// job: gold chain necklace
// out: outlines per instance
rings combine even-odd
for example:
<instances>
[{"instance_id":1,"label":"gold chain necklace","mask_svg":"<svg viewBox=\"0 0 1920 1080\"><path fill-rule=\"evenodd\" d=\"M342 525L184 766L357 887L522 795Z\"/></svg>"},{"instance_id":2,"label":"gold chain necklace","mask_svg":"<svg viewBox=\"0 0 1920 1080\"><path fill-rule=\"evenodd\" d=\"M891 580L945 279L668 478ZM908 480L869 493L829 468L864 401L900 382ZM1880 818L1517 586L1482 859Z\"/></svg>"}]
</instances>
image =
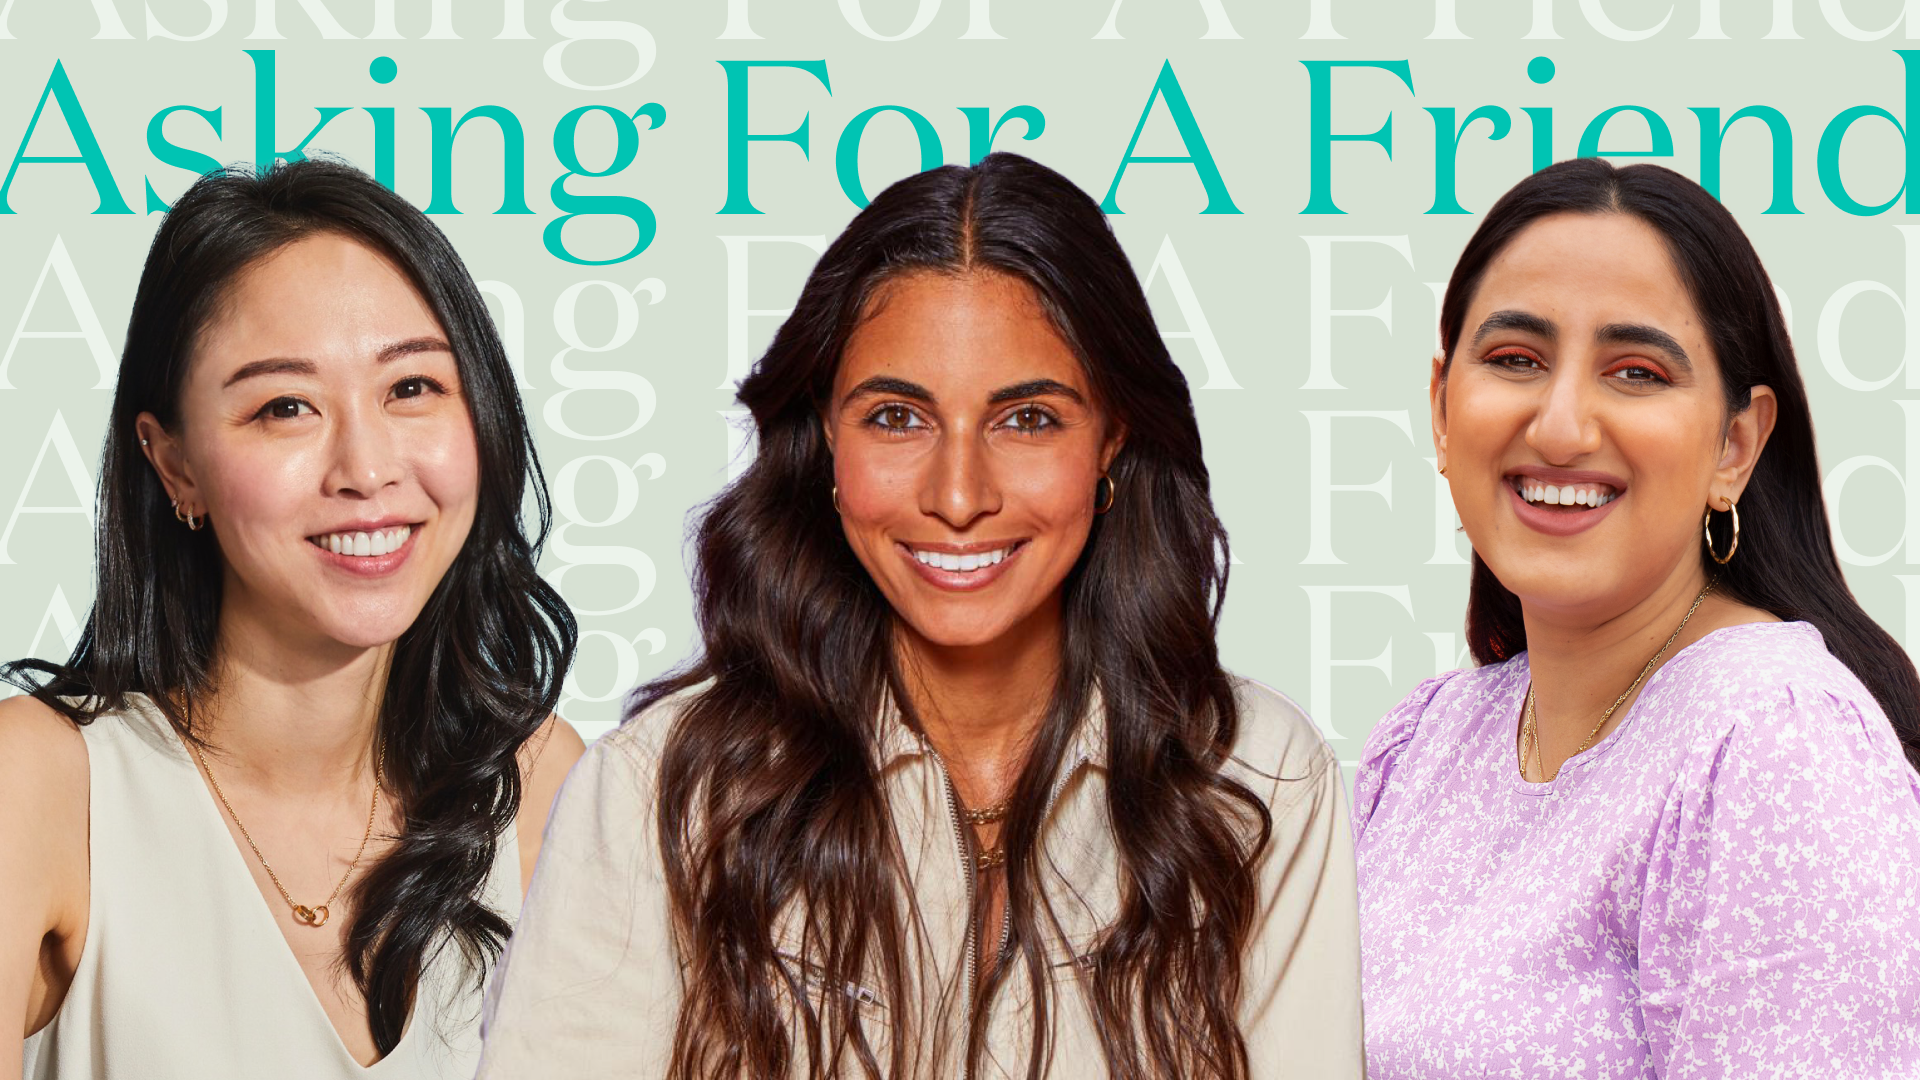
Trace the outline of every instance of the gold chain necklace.
<instances>
[{"instance_id":1,"label":"gold chain necklace","mask_svg":"<svg viewBox=\"0 0 1920 1080\"><path fill-rule=\"evenodd\" d=\"M1646 679L1661 656L1671 647L1701 603L1715 586L1717 581L1710 579L1697 596L1675 630L1660 648L1647 662L1631 685L1608 707L1580 745L1569 758L1577 756L1589 748L1600 731L1619 707ZM1529 757L1538 764L1544 783L1557 778L1558 768L1552 776L1547 776L1539 744L1534 689L1530 680L1527 692L1520 753L1519 768L1524 781Z\"/></svg>"},{"instance_id":2,"label":"gold chain necklace","mask_svg":"<svg viewBox=\"0 0 1920 1080\"><path fill-rule=\"evenodd\" d=\"M1004 802L980 809L962 808L962 814L967 824L974 827L998 823L1004 820L1009 810L1009 803ZM1003 843L997 843L990 847L981 848L975 855L975 872L983 874L1005 864L1006 855Z\"/></svg>"},{"instance_id":3,"label":"gold chain necklace","mask_svg":"<svg viewBox=\"0 0 1920 1080\"><path fill-rule=\"evenodd\" d=\"M188 743L217 796L284 900L289 905L296 920L314 928L324 926L330 916L330 907L353 874L369 842L378 806L384 766L384 738L378 744L372 802L364 835L361 844L347 870L324 902L310 907L294 901L263 854L228 800L210 769L196 740L188 739Z\"/></svg>"}]
</instances>

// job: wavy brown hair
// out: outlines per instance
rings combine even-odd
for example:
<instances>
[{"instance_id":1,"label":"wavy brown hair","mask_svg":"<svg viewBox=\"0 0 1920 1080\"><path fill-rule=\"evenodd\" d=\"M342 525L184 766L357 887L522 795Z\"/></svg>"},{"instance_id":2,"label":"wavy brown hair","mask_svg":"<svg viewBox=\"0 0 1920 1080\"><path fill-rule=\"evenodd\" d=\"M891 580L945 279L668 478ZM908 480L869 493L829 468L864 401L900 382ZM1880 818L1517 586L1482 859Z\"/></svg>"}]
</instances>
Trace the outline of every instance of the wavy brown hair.
<instances>
[{"instance_id":1,"label":"wavy brown hair","mask_svg":"<svg viewBox=\"0 0 1920 1080\"><path fill-rule=\"evenodd\" d=\"M1754 386L1771 387L1778 405L1776 424L1739 503L1745 523L1737 556L1722 568L1710 563L1703 544L1698 557L1720 592L1786 620L1806 620L1819 630L1829 650L1862 681L1888 716L1912 763L1920 768L1920 678L1907 651L1862 609L1845 580L1831 540L1808 400L1779 300L1756 250L1727 209L1694 181L1661 166L1641 164L1621 168L1596 158L1564 160L1523 180L1497 202L1468 242L1456 264L1442 304L1440 328L1449 366L1474 295L1489 266L1527 227L1549 215L1618 213L1634 217L1659 232L1705 328L1719 367L1727 418L1747 409ZM1475 554L1467 626L1471 653L1480 665L1502 661L1528 648L1520 601ZM1730 515L1714 515L1714 544L1723 551L1731 544Z\"/></svg>"},{"instance_id":2,"label":"wavy brown hair","mask_svg":"<svg viewBox=\"0 0 1920 1080\"><path fill-rule=\"evenodd\" d=\"M703 651L687 669L636 691L630 717L667 696L699 686L666 737L656 817L684 985L669 1074L677 1080L788 1076L804 1056L808 1076L900 1077L958 1047L975 1066L984 1052L986 1005L1009 980L1026 980L1037 1035L1025 1071L1042 1077L1050 1068L1051 947L1061 935L1041 888L1041 815L1097 683L1108 720L1108 816L1118 850L1120 908L1087 960L1088 998L1109 1073L1124 1078L1247 1078L1247 1049L1237 1021L1243 962L1258 902L1253 864L1269 840L1270 819L1259 797L1221 772L1241 722L1230 681L1217 660L1215 633L1226 582L1226 536L1214 512L1188 385L1166 350L1138 280L1098 206L1059 174L1017 155L991 154L973 167L943 166L892 185L856 217L815 266L793 312L738 392L757 426L758 451L749 469L707 506L695 530L695 583ZM1096 523L1064 586L1061 673L1015 787L1006 823L1008 952L971 1000L921 1001L906 988L908 944L919 925L878 772L875 731L889 698L907 709L892 644L896 617L849 547L830 499L833 467L821 417L843 349L882 286L906 273L1002 273L1029 285L1083 366L1101 404L1129 435L1109 470L1121 497ZM790 905L801 913L811 973L781 963L768 928ZM891 1007L863 1018L851 994L806 995L804 977L832 987L879 981Z\"/></svg>"}]
</instances>

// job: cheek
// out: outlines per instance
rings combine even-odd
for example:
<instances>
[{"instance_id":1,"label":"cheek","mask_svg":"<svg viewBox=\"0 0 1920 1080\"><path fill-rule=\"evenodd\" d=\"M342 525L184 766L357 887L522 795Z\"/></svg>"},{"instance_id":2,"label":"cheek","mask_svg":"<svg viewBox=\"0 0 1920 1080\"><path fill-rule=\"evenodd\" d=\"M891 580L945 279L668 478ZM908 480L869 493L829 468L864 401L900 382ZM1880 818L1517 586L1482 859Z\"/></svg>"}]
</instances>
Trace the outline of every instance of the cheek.
<instances>
[{"instance_id":1,"label":"cheek","mask_svg":"<svg viewBox=\"0 0 1920 1080\"><path fill-rule=\"evenodd\" d=\"M440 513L449 518L469 522L477 505L480 482L477 441L470 421L462 411L441 424L425 426L412 434L408 444L411 472Z\"/></svg>"},{"instance_id":2,"label":"cheek","mask_svg":"<svg viewBox=\"0 0 1920 1080\"><path fill-rule=\"evenodd\" d=\"M1009 509L1018 509L1023 517L1041 529L1063 529L1073 535L1060 538L1083 542L1093 516L1096 483L1100 474L1096 460L1091 456L1059 454L1053 455L1034 454L1006 470L1007 480L1003 487Z\"/></svg>"},{"instance_id":3,"label":"cheek","mask_svg":"<svg viewBox=\"0 0 1920 1080\"><path fill-rule=\"evenodd\" d=\"M309 450L267 446L231 447L216 443L188 446L188 452L200 466L195 479L209 516L217 523L224 540L233 541L250 534L279 531L284 523L295 518L308 493L317 489L322 464Z\"/></svg>"},{"instance_id":4,"label":"cheek","mask_svg":"<svg viewBox=\"0 0 1920 1080\"><path fill-rule=\"evenodd\" d=\"M893 522L917 517L919 479L925 456L916 447L900 445L873 445L866 440L843 439L835 455L833 484L838 493L820 493L837 499L841 516L850 529L884 526ZM795 493L798 498L812 497L812 493Z\"/></svg>"}]
</instances>

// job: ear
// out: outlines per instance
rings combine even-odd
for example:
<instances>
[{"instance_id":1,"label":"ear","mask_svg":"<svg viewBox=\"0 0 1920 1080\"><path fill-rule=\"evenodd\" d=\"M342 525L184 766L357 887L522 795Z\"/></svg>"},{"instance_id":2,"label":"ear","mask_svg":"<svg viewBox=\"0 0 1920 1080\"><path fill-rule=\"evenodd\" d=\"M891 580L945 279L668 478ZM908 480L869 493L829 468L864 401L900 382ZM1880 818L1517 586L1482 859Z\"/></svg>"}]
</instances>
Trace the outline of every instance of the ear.
<instances>
[{"instance_id":1,"label":"ear","mask_svg":"<svg viewBox=\"0 0 1920 1080\"><path fill-rule=\"evenodd\" d=\"M1777 420L1778 402L1773 390L1765 386L1756 386L1752 388L1749 406L1731 419L1726 435L1724 448L1713 475L1708 494L1710 509L1725 510L1729 500L1736 502L1740 499Z\"/></svg>"},{"instance_id":2,"label":"ear","mask_svg":"<svg viewBox=\"0 0 1920 1080\"><path fill-rule=\"evenodd\" d=\"M1107 474L1113 461L1124 446L1127 430L1124 424L1116 420L1110 423L1110 429L1102 446L1100 461L1100 470L1102 474Z\"/></svg>"},{"instance_id":3,"label":"ear","mask_svg":"<svg viewBox=\"0 0 1920 1080\"><path fill-rule=\"evenodd\" d=\"M136 418L136 432L141 442L141 449L171 498L183 513L205 516L206 506L199 493L186 457L183 441L173 433L168 432L151 412L143 412Z\"/></svg>"},{"instance_id":4,"label":"ear","mask_svg":"<svg viewBox=\"0 0 1920 1080\"><path fill-rule=\"evenodd\" d=\"M1445 407L1445 385L1446 353L1444 349L1436 349L1432 358L1430 381L1430 414L1434 447L1436 452L1436 466L1444 472L1447 465L1447 425Z\"/></svg>"}]
</instances>

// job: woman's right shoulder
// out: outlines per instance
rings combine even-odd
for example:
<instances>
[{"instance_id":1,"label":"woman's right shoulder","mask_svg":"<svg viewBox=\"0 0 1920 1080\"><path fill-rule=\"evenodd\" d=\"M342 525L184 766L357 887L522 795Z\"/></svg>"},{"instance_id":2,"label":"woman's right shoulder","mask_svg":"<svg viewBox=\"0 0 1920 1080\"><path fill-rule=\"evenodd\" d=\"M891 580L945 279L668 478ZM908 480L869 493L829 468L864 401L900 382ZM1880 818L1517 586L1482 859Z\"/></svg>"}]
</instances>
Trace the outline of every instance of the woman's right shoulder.
<instances>
[{"instance_id":1,"label":"woman's right shoulder","mask_svg":"<svg viewBox=\"0 0 1920 1080\"><path fill-rule=\"evenodd\" d=\"M5 777L0 790L17 797L26 797L39 806L78 793L78 805L84 810L87 788L88 763L85 739L78 724L52 707L25 694L0 700L0 775ZM14 800L0 794L0 804Z\"/></svg>"},{"instance_id":2,"label":"woman's right shoulder","mask_svg":"<svg viewBox=\"0 0 1920 1080\"><path fill-rule=\"evenodd\" d=\"M1465 719L1473 710L1472 703L1495 691L1522 661L1517 657L1500 663L1448 672L1424 680L1374 726L1365 743L1355 777L1354 809L1356 829L1363 828L1395 768L1424 730L1430 733L1435 727L1455 719Z\"/></svg>"}]
</instances>

